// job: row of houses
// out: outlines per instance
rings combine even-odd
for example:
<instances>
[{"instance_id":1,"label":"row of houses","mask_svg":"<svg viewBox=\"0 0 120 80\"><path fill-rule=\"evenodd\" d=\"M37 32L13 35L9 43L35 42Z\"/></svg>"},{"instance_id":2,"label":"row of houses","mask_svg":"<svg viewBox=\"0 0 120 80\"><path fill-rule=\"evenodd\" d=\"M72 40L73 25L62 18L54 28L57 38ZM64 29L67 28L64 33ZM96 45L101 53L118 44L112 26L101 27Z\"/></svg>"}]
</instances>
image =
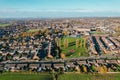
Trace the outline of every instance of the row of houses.
<instances>
[{"instance_id":1,"label":"row of houses","mask_svg":"<svg viewBox=\"0 0 120 80\"><path fill-rule=\"evenodd\" d=\"M95 52L102 54L102 53L107 54L109 54L120 53L120 42L115 39L114 37L106 36L93 36L93 39L91 39L91 43L92 42L90 47L91 47L92 52L95 54L97 53Z\"/></svg>"}]
</instances>

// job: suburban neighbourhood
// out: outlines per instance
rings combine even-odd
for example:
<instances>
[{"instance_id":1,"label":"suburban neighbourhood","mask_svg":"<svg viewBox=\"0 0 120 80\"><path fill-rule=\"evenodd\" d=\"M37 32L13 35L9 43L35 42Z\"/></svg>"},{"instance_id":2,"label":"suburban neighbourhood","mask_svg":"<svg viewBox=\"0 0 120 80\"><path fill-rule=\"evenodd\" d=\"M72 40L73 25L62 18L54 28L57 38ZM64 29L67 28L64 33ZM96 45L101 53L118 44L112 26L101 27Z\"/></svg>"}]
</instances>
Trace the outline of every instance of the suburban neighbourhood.
<instances>
[{"instance_id":1,"label":"suburban neighbourhood","mask_svg":"<svg viewBox=\"0 0 120 80\"><path fill-rule=\"evenodd\" d=\"M120 5L119 7L120 1L118 0L0 0L0 80L58 80L120 80L120 23Z\"/></svg>"}]
</instances>

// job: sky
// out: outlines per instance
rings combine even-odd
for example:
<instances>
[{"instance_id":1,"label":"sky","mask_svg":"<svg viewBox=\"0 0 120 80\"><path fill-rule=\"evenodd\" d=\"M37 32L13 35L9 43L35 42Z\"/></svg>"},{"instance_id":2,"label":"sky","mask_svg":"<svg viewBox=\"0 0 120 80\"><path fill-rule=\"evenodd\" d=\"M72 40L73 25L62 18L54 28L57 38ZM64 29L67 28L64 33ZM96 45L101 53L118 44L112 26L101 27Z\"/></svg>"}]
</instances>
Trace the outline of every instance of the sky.
<instances>
[{"instance_id":1,"label":"sky","mask_svg":"<svg viewBox=\"0 0 120 80\"><path fill-rule=\"evenodd\" d=\"M0 0L0 18L49 18L70 17L120 17L120 0Z\"/></svg>"}]
</instances>

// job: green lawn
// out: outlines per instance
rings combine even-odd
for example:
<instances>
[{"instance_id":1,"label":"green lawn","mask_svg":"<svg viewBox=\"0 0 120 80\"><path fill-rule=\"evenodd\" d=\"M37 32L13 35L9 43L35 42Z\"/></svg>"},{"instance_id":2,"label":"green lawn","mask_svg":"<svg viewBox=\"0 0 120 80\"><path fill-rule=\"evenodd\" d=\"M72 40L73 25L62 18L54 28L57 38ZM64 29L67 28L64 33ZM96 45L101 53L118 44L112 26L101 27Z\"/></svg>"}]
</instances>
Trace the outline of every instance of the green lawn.
<instances>
[{"instance_id":1,"label":"green lawn","mask_svg":"<svg viewBox=\"0 0 120 80\"><path fill-rule=\"evenodd\" d=\"M0 23L0 27L5 27L11 25L7 23L5 24Z\"/></svg>"},{"instance_id":2,"label":"green lawn","mask_svg":"<svg viewBox=\"0 0 120 80\"><path fill-rule=\"evenodd\" d=\"M31 29L26 32L35 32L41 30L39 29Z\"/></svg>"},{"instance_id":3,"label":"green lawn","mask_svg":"<svg viewBox=\"0 0 120 80\"><path fill-rule=\"evenodd\" d=\"M74 73L65 73L63 74L58 75L58 76L57 80L116 80L120 80L120 75L119 77L120 74L119 73L113 74L108 73L110 74L88 74ZM55 78L53 79L52 75L51 75L47 73L38 73L34 72L36 73L32 72L33 73L27 72L21 72L23 73L19 72L14 72L16 73L10 72L6 72L8 73L4 72L6 73L0 74L0 80L56 80Z\"/></svg>"},{"instance_id":4,"label":"green lawn","mask_svg":"<svg viewBox=\"0 0 120 80\"><path fill-rule=\"evenodd\" d=\"M87 56L88 55L87 52L87 48L85 47L80 47L80 45L81 44L78 44L79 47L77 49L76 46L76 40L78 39L79 41L79 43L80 43L81 39L83 41L82 46L84 42L83 38L78 38L64 37L66 38L63 38L61 42L63 43L61 44L62 46L61 45L62 53L63 53L67 55L66 57L71 58L76 58L82 56ZM64 40L67 39L68 39L68 47L66 48L64 48ZM72 52L70 56L70 51L73 50L74 50L73 54Z\"/></svg>"},{"instance_id":5,"label":"green lawn","mask_svg":"<svg viewBox=\"0 0 120 80\"><path fill-rule=\"evenodd\" d=\"M6 73L0 74L0 80L52 80L52 76L50 74L46 73L19 73L21 72L17 73L14 73L10 72L12 73Z\"/></svg>"},{"instance_id":6,"label":"green lawn","mask_svg":"<svg viewBox=\"0 0 120 80\"><path fill-rule=\"evenodd\" d=\"M120 74L86 74L72 73L66 73L68 74L63 74L58 77L58 80L120 80Z\"/></svg>"},{"instance_id":7,"label":"green lawn","mask_svg":"<svg viewBox=\"0 0 120 80\"><path fill-rule=\"evenodd\" d=\"M92 32L92 34L102 35L106 33L102 32L94 31L96 32Z\"/></svg>"}]
</instances>

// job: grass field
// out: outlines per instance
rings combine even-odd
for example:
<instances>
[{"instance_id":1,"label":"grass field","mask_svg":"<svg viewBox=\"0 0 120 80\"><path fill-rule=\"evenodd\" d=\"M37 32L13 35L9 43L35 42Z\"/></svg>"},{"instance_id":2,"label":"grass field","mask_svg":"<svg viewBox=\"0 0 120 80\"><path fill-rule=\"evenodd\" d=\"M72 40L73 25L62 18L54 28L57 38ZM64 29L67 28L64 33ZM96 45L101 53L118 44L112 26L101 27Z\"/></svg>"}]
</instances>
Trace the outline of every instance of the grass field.
<instances>
[{"instance_id":1,"label":"grass field","mask_svg":"<svg viewBox=\"0 0 120 80\"><path fill-rule=\"evenodd\" d=\"M106 33L102 32L94 31L96 32L92 32L92 34L102 35Z\"/></svg>"},{"instance_id":2,"label":"grass field","mask_svg":"<svg viewBox=\"0 0 120 80\"><path fill-rule=\"evenodd\" d=\"M15 73L11 72L7 73L9 72L1 74L0 75L0 80L120 80L120 75L119 77L120 74L119 73L113 74L88 74L74 73L66 73L58 75L58 78L56 79L52 77L53 76L47 73L33 73L35 72L29 73L28 72L26 73L27 72L21 73L19 72Z\"/></svg>"},{"instance_id":3,"label":"grass field","mask_svg":"<svg viewBox=\"0 0 120 80\"><path fill-rule=\"evenodd\" d=\"M6 73L0 74L0 80L52 80L52 76L50 74L46 73L15 73L9 72L11 73Z\"/></svg>"},{"instance_id":4,"label":"grass field","mask_svg":"<svg viewBox=\"0 0 120 80\"><path fill-rule=\"evenodd\" d=\"M82 56L88 56L87 52L87 48L85 47L80 47L80 43L79 45L78 43L79 47L77 49L76 46L76 40L78 39L80 42L80 40L84 41L83 38L78 38L65 37L67 38L63 38L61 42L63 43L61 44L62 46L61 45L62 53L63 53L67 55L68 55L70 56L66 56L66 57L71 58L76 58ZM64 40L67 39L68 39L68 47L66 48L64 48ZM71 55L69 55L69 54L71 50L74 50L73 54L72 52ZM84 43L83 41L82 45Z\"/></svg>"},{"instance_id":5,"label":"grass field","mask_svg":"<svg viewBox=\"0 0 120 80\"><path fill-rule=\"evenodd\" d=\"M1 27L9 26L11 24L0 24L0 28Z\"/></svg>"},{"instance_id":6,"label":"grass field","mask_svg":"<svg viewBox=\"0 0 120 80\"><path fill-rule=\"evenodd\" d=\"M120 74L83 74L73 73L69 73L67 74L63 74L58 77L58 80L120 80L120 75L119 77Z\"/></svg>"},{"instance_id":7,"label":"grass field","mask_svg":"<svg viewBox=\"0 0 120 80\"><path fill-rule=\"evenodd\" d=\"M36 32L40 30L38 29L31 29L26 32Z\"/></svg>"}]
</instances>

